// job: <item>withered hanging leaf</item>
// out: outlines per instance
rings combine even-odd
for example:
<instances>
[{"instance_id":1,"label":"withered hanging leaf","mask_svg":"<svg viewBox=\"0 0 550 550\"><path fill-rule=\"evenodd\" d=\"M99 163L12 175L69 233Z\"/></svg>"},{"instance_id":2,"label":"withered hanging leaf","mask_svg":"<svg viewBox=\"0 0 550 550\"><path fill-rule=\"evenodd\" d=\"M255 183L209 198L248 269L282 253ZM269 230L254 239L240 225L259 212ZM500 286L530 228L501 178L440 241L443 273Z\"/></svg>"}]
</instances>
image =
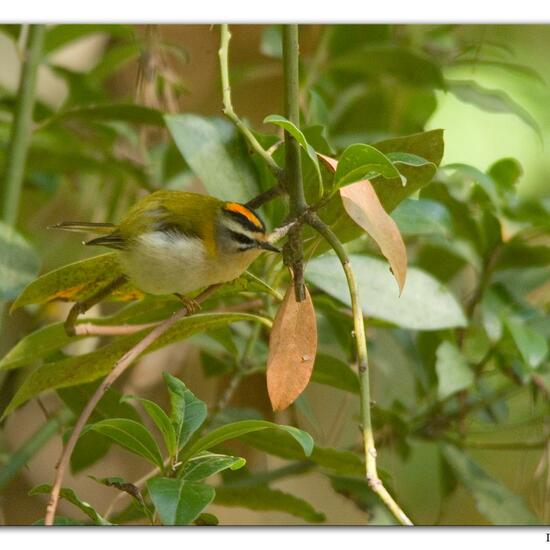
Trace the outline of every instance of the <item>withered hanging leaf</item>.
<instances>
[{"instance_id":1,"label":"withered hanging leaf","mask_svg":"<svg viewBox=\"0 0 550 550\"><path fill-rule=\"evenodd\" d=\"M315 312L307 287L304 301L297 302L295 297L294 288L290 285L275 318L270 337L267 367L267 387L273 410L278 411L287 408L303 392L309 381L312 373L317 347L317 332Z\"/></svg>"},{"instance_id":2,"label":"withered hanging leaf","mask_svg":"<svg viewBox=\"0 0 550 550\"><path fill-rule=\"evenodd\" d=\"M407 253L402 237L396 224L383 207L370 181L366 179L343 187L340 192L344 208L350 217L372 237L378 245L384 255L388 260L399 287L401 293L405 284L407 268ZM330 157L317 153L320 159L331 172L335 173L339 162Z\"/></svg>"},{"instance_id":3,"label":"withered hanging leaf","mask_svg":"<svg viewBox=\"0 0 550 550\"><path fill-rule=\"evenodd\" d=\"M350 217L371 236L389 262L394 276L398 284L401 293L405 284L407 268L407 253L403 240L396 223L384 209L370 181L366 179L340 188L344 208Z\"/></svg>"},{"instance_id":4,"label":"withered hanging leaf","mask_svg":"<svg viewBox=\"0 0 550 550\"><path fill-rule=\"evenodd\" d=\"M337 168L338 163L339 162L334 159L333 158L323 154L319 153L316 154L319 158L327 168L327 169L333 173L335 173Z\"/></svg>"}]
</instances>

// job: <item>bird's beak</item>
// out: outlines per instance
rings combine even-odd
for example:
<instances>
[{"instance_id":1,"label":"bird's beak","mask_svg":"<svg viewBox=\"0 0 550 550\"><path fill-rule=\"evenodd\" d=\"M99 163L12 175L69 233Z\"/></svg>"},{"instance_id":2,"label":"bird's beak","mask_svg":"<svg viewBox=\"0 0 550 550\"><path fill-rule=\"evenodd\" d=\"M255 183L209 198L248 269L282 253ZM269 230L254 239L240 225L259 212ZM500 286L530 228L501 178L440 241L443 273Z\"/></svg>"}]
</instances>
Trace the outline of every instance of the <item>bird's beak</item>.
<instances>
[{"instance_id":1,"label":"bird's beak","mask_svg":"<svg viewBox=\"0 0 550 550\"><path fill-rule=\"evenodd\" d=\"M281 250L270 243L271 242L265 241L257 241L258 247L265 250L278 253L281 253Z\"/></svg>"}]
</instances>

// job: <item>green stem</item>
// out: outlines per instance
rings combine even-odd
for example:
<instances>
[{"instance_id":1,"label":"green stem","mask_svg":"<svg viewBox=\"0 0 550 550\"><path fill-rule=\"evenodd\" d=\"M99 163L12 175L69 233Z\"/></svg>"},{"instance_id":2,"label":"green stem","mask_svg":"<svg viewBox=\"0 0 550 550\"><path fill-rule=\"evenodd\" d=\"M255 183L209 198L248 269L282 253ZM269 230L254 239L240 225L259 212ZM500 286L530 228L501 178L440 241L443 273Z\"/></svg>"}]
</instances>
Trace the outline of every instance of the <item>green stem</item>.
<instances>
[{"instance_id":1,"label":"green stem","mask_svg":"<svg viewBox=\"0 0 550 550\"><path fill-rule=\"evenodd\" d=\"M286 118L299 128L300 124L299 96L299 56L298 25L283 25L283 32L284 98ZM293 136L285 131L284 135L285 143L285 188L289 196L289 218L293 220L299 218L307 209L302 180L300 152L300 146ZM305 299L303 258L302 233L300 224L296 224L288 233L288 242L284 249L284 262L292 268L296 298L298 302Z\"/></svg>"},{"instance_id":2,"label":"green stem","mask_svg":"<svg viewBox=\"0 0 550 550\"><path fill-rule=\"evenodd\" d=\"M67 409L62 409L57 415L49 420L44 424L11 456L9 460L0 470L0 491L7 485L20 469L24 467L31 458L58 432L60 428L68 424L75 416Z\"/></svg>"},{"instance_id":3,"label":"green stem","mask_svg":"<svg viewBox=\"0 0 550 550\"><path fill-rule=\"evenodd\" d=\"M3 222L11 226L15 225L19 208L20 197L31 130L33 109L35 101L37 74L40 63L45 33L45 25L31 25L29 33L29 44L22 68L17 95L17 102L15 110L7 156L7 161L4 192L2 197L1 218Z\"/></svg>"},{"instance_id":4,"label":"green stem","mask_svg":"<svg viewBox=\"0 0 550 550\"><path fill-rule=\"evenodd\" d=\"M31 131L32 116L35 100L37 73L40 62L45 32L45 25L31 25L30 29L22 30L22 39L28 35L28 50L18 50L24 52L21 56L23 64L21 70L17 95L17 99L6 158L6 171L3 191L0 187L0 220L9 226L14 227L17 220L26 159ZM0 302L0 333L4 331L4 326L6 319L5 302ZM0 374L0 389L4 382L4 376ZM0 352L4 351L0 345Z\"/></svg>"},{"instance_id":5,"label":"green stem","mask_svg":"<svg viewBox=\"0 0 550 550\"><path fill-rule=\"evenodd\" d=\"M283 179L283 171L257 140L249 128L243 123L235 112L232 104L231 95L231 90L229 78L229 66L228 62L229 48L229 44L231 35L228 24L221 24L221 44L218 52L220 61L224 114L231 120L232 120L252 148L266 163L279 182ZM283 189L278 189L279 195Z\"/></svg>"},{"instance_id":6,"label":"green stem","mask_svg":"<svg viewBox=\"0 0 550 550\"><path fill-rule=\"evenodd\" d=\"M370 385L368 367L368 357L363 315L360 305L355 277L348 257L342 244L328 226L315 213L309 213L306 218L308 223L321 234L334 250L342 265L347 281L351 300L354 325L354 335L360 383L360 395L361 417L367 480L371 488L380 498L384 504L393 514L402 525L413 525L410 520L386 489L378 476L376 458L376 452L371 417L371 410Z\"/></svg>"}]
</instances>

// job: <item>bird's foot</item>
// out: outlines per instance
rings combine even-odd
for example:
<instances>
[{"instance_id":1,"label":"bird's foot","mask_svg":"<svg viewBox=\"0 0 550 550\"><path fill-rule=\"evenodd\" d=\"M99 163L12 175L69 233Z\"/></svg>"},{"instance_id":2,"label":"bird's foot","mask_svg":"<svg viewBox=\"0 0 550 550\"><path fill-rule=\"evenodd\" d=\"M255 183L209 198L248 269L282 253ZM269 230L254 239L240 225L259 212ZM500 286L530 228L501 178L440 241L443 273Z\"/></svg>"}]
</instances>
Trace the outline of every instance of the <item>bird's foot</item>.
<instances>
[{"instance_id":1,"label":"bird's foot","mask_svg":"<svg viewBox=\"0 0 550 550\"><path fill-rule=\"evenodd\" d=\"M188 315L193 315L199 312L201 308L200 304L193 299L189 298L177 293L175 294L182 303L186 307Z\"/></svg>"}]
</instances>

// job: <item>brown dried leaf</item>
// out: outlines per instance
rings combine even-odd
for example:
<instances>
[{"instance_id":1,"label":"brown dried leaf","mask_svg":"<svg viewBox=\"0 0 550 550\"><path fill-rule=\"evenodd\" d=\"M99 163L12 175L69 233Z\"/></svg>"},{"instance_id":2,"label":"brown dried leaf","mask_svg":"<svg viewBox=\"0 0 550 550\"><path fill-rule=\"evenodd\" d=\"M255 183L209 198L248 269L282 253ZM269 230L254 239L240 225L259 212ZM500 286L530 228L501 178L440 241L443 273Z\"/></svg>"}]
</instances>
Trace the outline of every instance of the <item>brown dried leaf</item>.
<instances>
[{"instance_id":1,"label":"brown dried leaf","mask_svg":"<svg viewBox=\"0 0 550 550\"><path fill-rule=\"evenodd\" d=\"M314 364L317 346L317 330L315 313L309 292L306 287L306 298L300 302L296 301L293 285L290 285L275 318L270 337L267 367L267 385L269 397L274 411L283 410L293 403L306 387L310 379Z\"/></svg>"},{"instance_id":2,"label":"brown dried leaf","mask_svg":"<svg viewBox=\"0 0 550 550\"><path fill-rule=\"evenodd\" d=\"M407 269L407 253L403 240L396 223L384 209L370 181L366 179L340 188L344 208L350 217L371 236L378 245L390 264L392 272L398 284L401 293L405 284Z\"/></svg>"},{"instance_id":3,"label":"brown dried leaf","mask_svg":"<svg viewBox=\"0 0 550 550\"><path fill-rule=\"evenodd\" d=\"M368 179L341 188L340 192L345 210L351 218L371 236L379 246L383 254L388 260L399 287L401 293L405 285L407 268L407 253L402 237L396 224L383 207L372 185ZM320 159L331 172L335 173L339 162L328 156L317 153Z\"/></svg>"},{"instance_id":4,"label":"brown dried leaf","mask_svg":"<svg viewBox=\"0 0 550 550\"><path fill-rule=\"evenodd\" d=\"M338 163L339 162L334 159L330 157L320 153L317 153L317 155L330 172L335 173L337 168Z\"/></svg>"}]
</instances>

